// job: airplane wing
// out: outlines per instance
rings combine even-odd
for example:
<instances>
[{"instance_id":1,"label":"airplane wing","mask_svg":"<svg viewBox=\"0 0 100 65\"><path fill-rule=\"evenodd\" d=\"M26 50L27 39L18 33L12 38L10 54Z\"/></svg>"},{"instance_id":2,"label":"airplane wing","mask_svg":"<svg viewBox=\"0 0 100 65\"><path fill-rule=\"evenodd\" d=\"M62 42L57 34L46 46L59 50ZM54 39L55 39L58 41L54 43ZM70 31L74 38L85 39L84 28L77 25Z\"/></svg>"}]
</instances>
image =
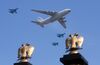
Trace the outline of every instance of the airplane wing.
<instances>
[{"instance_id":1,"label":"airplane wing","mask_svg":"<svg viewBox=\"0 0 100 65\"><path fill-rule=\"evenodd\" d=\"M63 19L65 18L61 18L57 21L65 28L66 28L66 23L65 25L66 20Z\"/></svg>"},{"instance_id":2,"label":"airplane wing","mask_svg":"<svg viewBox=\"0 0 100 65\"><path fill-rule=\"evenodd\" d=\"M36 10L33 9L32 11L44 14L52 16L53 16L58 12L48 11Z\"/></svg>"}]
</instances>

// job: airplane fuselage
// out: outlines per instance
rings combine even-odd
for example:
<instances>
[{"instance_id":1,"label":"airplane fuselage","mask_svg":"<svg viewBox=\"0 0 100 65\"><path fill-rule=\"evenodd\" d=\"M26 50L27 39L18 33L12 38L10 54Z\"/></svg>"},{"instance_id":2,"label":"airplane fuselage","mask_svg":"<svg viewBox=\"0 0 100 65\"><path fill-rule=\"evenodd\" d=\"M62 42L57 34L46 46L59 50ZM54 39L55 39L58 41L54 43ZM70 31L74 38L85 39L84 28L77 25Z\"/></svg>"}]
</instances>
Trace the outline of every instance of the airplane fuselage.
<instances>
[{"instance_id":1,"label":"airplane fuselage","mask_svg":"<svg viewBox=\"0 0 100 65\"><path fill-rule=\"evenodd\" d=\"M47 18L42 21L43 24L46 24L51 23L57 20L58 20L70 12L70 10L66 9L63 10L58 12L53 16Z\"/></svg>"},{"instance_id":2,"label":"airplane fuselage","mask_svg":"<svg viewBox=\"0 0 100 65\"><path fill-rule=\"evenodd\" d=\"M16 13L17 13L18 8L14 8L16 9L9 9L9 13L13 13L11 14Z\"/></svg>"},{"instance_id":3,"label":"airplane fuselage","mask_svg":"<svg viewBox=\"0 0 100 65\"><path fill-rule=\"evenodd\" d=\"M66 21L64 16L70 12L72 11L69 9L65 9L61 11L58 12L50 11L36 10L33 9L32 11L44 14L51 16L45 19L39 18L35 21L32 21L32 22L37 24L41 26L42 27L44 27L45 24L47 24L51 23L55 21L58 21L65 29L66 27L65 21L66 23Z\"/></svg>"},{"instance_id":4,"label":"airplane fuselage","mask_svg":"<svg viewBox=\"0 0 100 65\"><path fill-rule=\"evenodd\" d=\"M15 10L11 10L10 13L15 13L17 11Z\"/></svg>"}]
</instances>

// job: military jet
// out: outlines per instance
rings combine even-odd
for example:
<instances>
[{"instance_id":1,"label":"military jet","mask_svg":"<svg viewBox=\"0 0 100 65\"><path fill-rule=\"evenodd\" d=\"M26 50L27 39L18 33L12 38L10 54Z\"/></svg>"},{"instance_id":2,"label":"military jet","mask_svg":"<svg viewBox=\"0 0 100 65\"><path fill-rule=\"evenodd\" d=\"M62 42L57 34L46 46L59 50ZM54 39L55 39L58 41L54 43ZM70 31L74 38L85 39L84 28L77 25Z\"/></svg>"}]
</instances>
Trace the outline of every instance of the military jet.
<instances>
[{"instance_id":1,"label":"military jet","mask_svg":"<svg viewBox=\"0 0 100 65\"><path fill-rule=\"evenodd\" d=\"M56 46L60 43L56 42L53 42L52 45L54 46Z\"/></svg>"},{"instance_id":2,"label":"military jet","mask_svg":"<svg viewBox=\"0 0 100 65\"><path fill-rule=\"evenodd\" d=\"M64 37L65 33L61 34L57 34L57 37L62 38L60 37Z\"/></svg>"},{"instance_id":3,"label":"military jet","mask_svg":"<svg viewBox=\"0 0 100 65\"><path fill-rule=\"evenodd\" d=\"M9 9L9 13L14 14L14 13L17 14L17 12L18 8L14 8L16 9Z\"/></svg>"},{"instance_id":4,"label":"military jet","mask_svg":"<svg viewBox=\"0 0 100 65\"><path fill-rule=\"evenodd\" d=\"M57 12L53 11L47 11L39 10L35 10L33 9L32 11L44 14L51 16L45 19L41 18L41 17L36 20L37 21L32 21L32 22L37 24L41 26L42 27L44 27L44 25L55 22L57 20L65 29L66 27L65 21L66 23L66 21L64 16L68 14L70 11L71 13L71 9L65 9L61 11Z\"/></svg>"}]
</instances>

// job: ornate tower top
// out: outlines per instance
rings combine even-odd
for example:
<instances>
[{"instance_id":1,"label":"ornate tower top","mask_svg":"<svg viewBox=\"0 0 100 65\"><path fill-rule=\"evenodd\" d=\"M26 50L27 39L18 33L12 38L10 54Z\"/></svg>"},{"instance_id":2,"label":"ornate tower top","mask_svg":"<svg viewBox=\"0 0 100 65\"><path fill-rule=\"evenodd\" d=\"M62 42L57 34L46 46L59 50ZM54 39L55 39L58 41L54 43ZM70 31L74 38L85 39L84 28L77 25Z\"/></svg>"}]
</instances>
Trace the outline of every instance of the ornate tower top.
<instances>
[{"instance_id":1,"label":"ornate tower top","mask_svg":"<svg viewBox=\"0 0 100 65\"><path fill-rule=\"evenodd\" d=\"M81 36L77 33L73 34L74 35L70 34L68 38L66 40L66 46L67 52L71 53L72 54L78 53L78 50L81 49L82 49L82 45L84 40L83 36Z\"/></svg>"},{"instance_id":2,"label":"ornate tower top","mask_svg":"<svg viewBox=\"0 0 100 65\"><path fill-rule=\"evenodd\" d=\"M26 44L22 44L20 48L18 50L18 61L21 62L28 62L29 60L30 59L31 59L34 49L34 47L27 43Z\"/></svg>"},{"instance_id":3,"label":"ornate tower top","mask_svg":"<svg viewBox=\"0 0 100 65\"><path fill-rule=\"evenodd\" d=\"M74 34L70 34L68 38L66 40L66 46L67 52L68 52L70 53L66 54L61 58L60 57L60 62L61 62L65 65L88 65L88 61L80 54L78 50L82 49L83 42L84 40L83 36L80 35L76 33Z\"/></svg>"}]
</instances>

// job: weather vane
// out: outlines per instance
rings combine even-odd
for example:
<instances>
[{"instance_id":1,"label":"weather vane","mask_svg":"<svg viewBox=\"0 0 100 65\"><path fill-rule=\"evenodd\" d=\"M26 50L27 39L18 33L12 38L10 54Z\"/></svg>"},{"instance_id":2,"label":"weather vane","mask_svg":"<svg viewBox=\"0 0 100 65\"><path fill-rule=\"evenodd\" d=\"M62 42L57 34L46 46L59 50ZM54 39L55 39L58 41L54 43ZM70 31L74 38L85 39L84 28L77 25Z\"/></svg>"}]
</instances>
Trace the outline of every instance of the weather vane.
<instances>
[{"instance_id":1,"label":"weather vane","mask_svg":"<svg viewBox=\"0 0 100 65\"><path fill-rule=\"evenodd\" d=\"M18 50L18 61L21 62L28 62L29 60L30 59L31 59L34 49L34 47L27 43L26 44L22 44L22 45Z\"/></svg>"},{"instance_id":2,"label":"weather vane","mask_svg":"<svg viewBox=\"0 0 100 65\"><path fill-rule=\"evenodd\" d=\"M83 36L81 36L77 33L73 34L75 35L70 34L69 36L66 40L66 46L67 52L71 53L72 54L78 53L78 50L81 49L82 49L82 45L84 40Z\"/></svg>"}]
</instances>

